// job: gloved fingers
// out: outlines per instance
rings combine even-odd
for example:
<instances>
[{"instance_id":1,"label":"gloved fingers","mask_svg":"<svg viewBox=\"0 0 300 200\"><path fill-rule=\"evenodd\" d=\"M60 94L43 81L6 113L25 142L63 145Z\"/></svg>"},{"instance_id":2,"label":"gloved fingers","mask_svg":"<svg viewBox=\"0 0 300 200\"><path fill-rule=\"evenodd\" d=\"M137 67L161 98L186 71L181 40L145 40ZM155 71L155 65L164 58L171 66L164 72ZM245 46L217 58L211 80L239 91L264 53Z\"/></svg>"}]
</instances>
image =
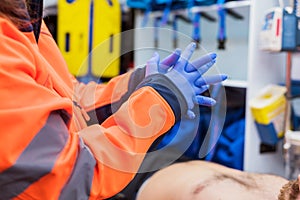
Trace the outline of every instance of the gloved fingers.
<instances>
[{"instance_id":1,"label":"gloved fingers","mask_svg":"<svg viewBox=\"0 0 300 200\"><path fill-rule=\"evenodd\" d=\"M205 77L201 77L199 78L194 82L195 86L200 87L204 85L205 85L215 84L221 82L227 79L227 75L222 74L220 75L214 75Z\"/></svg>"},{"instance_id":2,"label":"gloved fingers","mask_svg":"<svg viewBox=\"0 0 300 200\"><path fill-rule=\"evenodd\" d=\"M196 95L199 94L197 95L201 94L209 89L209 85L203 85L200 87L194 87L194 91Z\"/></svg>"},{"instance_id":3,"label":"gloved fingers","mask_svg":"<svg viewBox=\"0 0 300 200\"><path fill-rule=\"evenodd\" d=\"M185 49L181 55L177 63L174 67L175 69L179 70L179 68L184 70L186 65L188 64L189 60L192 56L192 55L194 52L196 48L196 44L192 42L192 43L189 44Z\"/></svg>"},{"instance_id":4,"label":"gloved fingers","mask_svg":"<svg viewBox=\"0 0 300 200\"><path fill-rule=\"evenodd\" d=\"M160 58L158 53L156 51L151 58L147 61L146 68L146 76L148 76L155 73L158 73L158 67Z\"/></svg>"},{"instance_id":5,"label":"gloved fingers","mask_svg":"<svg viewBox=\"0 0 300 200\"><path fill-rule=\"evenodd\" d=\"M211 53L206 55L205 55L193 61L186 66L185 71L188 72L192 72L203 68L202 73L202 74L205 73L216 61L216 57L217 57L216 53ZM205 68L206 70L206 71L204 70ZM207 67L208 69L206 69Z\"/></svg>"},{"instance_id":6,"label":"gloved fingers","mask_svg":"<svg viewBox=\"0 0 300 200\"><path fill-rule=\"evenodd\" d=\"M179 49L174 49L176 50L171 53L173 54L171 54L162 60L159 66L158 71L161 73L166 73L171 67L175 65L180 57L181 53L181 50Z\"/></svg>"},{"instance_id":7,"label":"gloved fingers","mask_svg":"<svg viewBox=\"0 0 300 200\"><path fill-rule=\"evenodd\" d=\"M198 67L196 66L200 66L196 64L196 65L192 63L190 63L186 66L186 70L185 71L188 73L192 73L198 71L196 72L201 74L199 75L203 75L205 73L215 64L216 60L214 59L212 60L207 63L202 65L203 66ZM188 68L189 71L187 71Z\"/></svg>"},{"instance_id":8,"label":"gloved fingers","mask_svg":"<svg viewBox=\"0 0 300 200\"><path fill-rule=\"evenodd\" d=\"M187 117L190 119L195 119L196 116L194 112L193 111L188 109L186 115L187 113Z\"/></svg>"},{"instance_id":9,"label":"gloved fingers","mask_svg":"<svg viewBox=\"0 0 300 200\"><path fill-rule=\"evenodd\" d=\"M198 67L198 72L202 75L205 73L215 64L216 60L215 59L213 60L208 63L204 65L199 68Z\"/></svg>"},{"instance_id":10,"label":"gloved fingers","mask_svg":"<svg viewBox=\"0 0 300 200\"><path fill-rule=\"evenodd\" d=\"M196 95L194 99L194 103L204 106L212 106L216 104L216 101L212 98L200 95Z\"/></svg>"},{"instance_id":11,"label":"gloved fingers","mask_svg":"<svg viewBox=\"0 0 300 200\"><path fill-rule=\"evenodd\" d=\"M184 71L185 72L177 72L181 74L182 74L183 78L184 76L186 80L190 83L194 84L194 82L198 79L202 77L200 73L197 71L192 72L188 73Z\"/></svg>"}]
</instances>

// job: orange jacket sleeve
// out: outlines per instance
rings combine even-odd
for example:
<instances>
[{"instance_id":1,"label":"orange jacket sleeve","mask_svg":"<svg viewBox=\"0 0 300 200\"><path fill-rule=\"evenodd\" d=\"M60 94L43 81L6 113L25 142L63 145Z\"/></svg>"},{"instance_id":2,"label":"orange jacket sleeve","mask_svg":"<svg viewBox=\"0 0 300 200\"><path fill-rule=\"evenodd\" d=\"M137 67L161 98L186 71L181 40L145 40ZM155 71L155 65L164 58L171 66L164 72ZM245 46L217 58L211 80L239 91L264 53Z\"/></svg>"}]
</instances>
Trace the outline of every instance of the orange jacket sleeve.
<instances>
[{"instance_id":1,"label":"orange jacket sleeve","mask_svg":"<svg viewBox=\"0 0 300 200\"><path fill-rule=\"evenodd\" d=\"M101 123L88 126L83 116L86 111L90 112L105 104L123 98L129 84L119 84L129 79L130 74L118 77L106 85L85 86L85 89L77 91L78 84L68 72L64 61L48 31L43 27L38 46L32 32L23 33L18 30L7 20L0 18L0 91L0 190L1 198L10 199L100 199L112 196L124 188L133 177L142 161L149 147L155 139L167 131L174 123L175 117L172 109L158 91L148 85L132 91L131 95L125 98L116 110ZM92 88L93 94L87 88Z\"/></svg>"}]
</instances>

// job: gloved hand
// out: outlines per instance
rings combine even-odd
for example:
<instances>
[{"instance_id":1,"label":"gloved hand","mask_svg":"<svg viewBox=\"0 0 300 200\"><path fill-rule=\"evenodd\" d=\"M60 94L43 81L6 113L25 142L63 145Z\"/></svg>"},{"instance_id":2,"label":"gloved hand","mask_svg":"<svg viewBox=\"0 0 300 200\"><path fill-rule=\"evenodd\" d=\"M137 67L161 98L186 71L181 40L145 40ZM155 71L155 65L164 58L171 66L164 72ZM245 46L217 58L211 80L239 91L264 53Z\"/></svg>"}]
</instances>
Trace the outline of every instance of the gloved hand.
<instances>
[{"instance_id":1,"label":"gloved hand","mask_svg":"<svg viewBox=\"0 0 300 200\"><path fill-rule=\"evenodd\" d=\"M159 65L154 64L150 64L154 61L151 58L147 63L146 68L145 77L149 77L148 76L153 74L160 73L165 74L169 69L175 65L180 57L181 53L181 50L179 49L175 49L172 53L160 62ZM157 54L156 52L155 54Z\"/></svg>"},{"instance_id":2,"label":"gloved hand","mask_svg":"<svg viewBox=\"0 0 300 200\"><path fill-rule=\"evenodd\" d=\"M225 75L214 75L206 77L201 77L215 63L216 55L215 53L211 53L201 57L190 63L189 61L196 47L196 43L192 43L188 45L172 69L168 69L164 75L175 84L180 91L184 98L187 104L187 114L189 118L195 118L195 115L192 110L195 104L198 104L207 106L211 106L216 103L214 99L200 95L202 93L207 90L210 84L214 84L223 81L228 77ZM165 62L163 65L159 63L159 56L156 52L153 57L147 62L147 68L150 69L148 75L155 73L158 73L161 68L166 69ZM173 63L170 58L168 64Z\"/></svg>"}]
</instances>

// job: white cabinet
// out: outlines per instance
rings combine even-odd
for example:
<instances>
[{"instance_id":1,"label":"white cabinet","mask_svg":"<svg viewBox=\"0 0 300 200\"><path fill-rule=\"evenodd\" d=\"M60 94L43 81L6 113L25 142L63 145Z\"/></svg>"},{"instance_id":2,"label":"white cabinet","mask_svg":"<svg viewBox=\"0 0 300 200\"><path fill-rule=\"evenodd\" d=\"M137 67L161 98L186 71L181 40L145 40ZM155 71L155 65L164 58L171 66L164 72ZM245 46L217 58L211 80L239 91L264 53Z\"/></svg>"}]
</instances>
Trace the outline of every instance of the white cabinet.
<instances>
[{"instance_id":1,"label":"white cabinet","mask_svg":"<svg viewBox=\"0 0 300 200\"><path fill-rule=\"evenodd\" d=\"M272 53L261 51L259 48L259 34L262 24L263 17L266 10L275 6L278 6L278 0L251 0L250 16L249 39L248 75L247 82L248 82L248 86L246 102L246 131L245 144L244 165L244 169L247 171L267 173L275 174L284 176L284 162L282 152L282 143L278 144L276 153L265 153L261 154L259 151L260 140L253 119L249 106L249 100L253 98L257 93L261 89L265 86L272 83L276 84L285 82L285 77L286 53Z\"/></svg>"}]
</instances>

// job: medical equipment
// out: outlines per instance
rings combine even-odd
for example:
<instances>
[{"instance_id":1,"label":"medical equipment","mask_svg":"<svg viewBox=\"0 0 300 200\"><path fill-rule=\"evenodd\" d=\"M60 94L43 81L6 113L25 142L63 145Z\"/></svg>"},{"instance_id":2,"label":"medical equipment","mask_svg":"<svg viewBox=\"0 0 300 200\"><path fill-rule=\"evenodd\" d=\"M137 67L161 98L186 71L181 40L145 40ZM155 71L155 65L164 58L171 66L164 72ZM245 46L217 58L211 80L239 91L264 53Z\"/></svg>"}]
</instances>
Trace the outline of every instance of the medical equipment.
<instances>
[{"instance_id":1,"label":"medical equipment","mask_svg":"<svg viewBox=\"0 0 300 200\"><path fill-rule=\"evenodd\" d=\"M68 65L70 72L83 82L88 82L91 80L98 82L99 80L104 81L115 76L119 75L120 69L121 33L121 8L119 3L117 0L105 1L98 0L80 1L74 1L58 0L58 45Z\"/></svg>"},{"instance_id":2,"label":"medical equipment","mask_svg":"<svg viewBox=\"0 0 300 200\"><path fill-rule=\"evenodd\" d=\"M88 25L90 9L90 1L79 1L71 2L63 0L58 0L58 33L57 37L58 46L68 65L70 72L78 77L85 76L88 72L88 67L85 62L85 66L80 68L80 66L85 59L86 59L89 52L89 46L87 45L89 40L89 29ZM80 17L77 15L72 14L75 13L80 13ZM77 18L75 21L75 16Z\"/></svg>"},{"instance_id":3,"label":"medical equipment","mask_svg":"<svg viewBox=\"0 0 300 200\"><path fill-rule=\"evenodd\" d=\"M94 30L93 34L92 55L92 74L97 77L101 77L103 79L109 79L116 76L120 74L120 66L121 44L121 9L120 4L118 0L111 0L107 1L99 0L95 0L94 3Z\"/></svg>"},{"instance_id":4,"label":"medical equipment","mask_svg":"<svg viewBox=\"0 0 300 200\"><path fill-rule=\"evenodd\" d=\"M291 84L290 97L289 101L291 101L291 116L292 121L291 126L291 130L289 129L286 131L285 136L285 142L283 146L284 151L285 165L285 174L286 178L291 179L297 179L298 175L300 172L300 128L299 124L300 114L299 100L300 88L299 82L295 81L292 81Z\"/></svg>"},{"instance_id":5,"label":"medical equipment","mask_svg":"<svg viewBox=\"0 0 300 200\"><path fill-rule=\"evenodd\" d=\"M286 140L284 145L285 157L285 166L286 178L289 179L297 179L300 172L300 131L294 131L288 130L285 134L285 138Z\"/></svg>"},{"instance_id":6,"label":"medical equipment","mask_svg":"<svg viewBox=\"0 0 300 200\"><path fill-rule=\"evenodd\" d=\"M127 0L127 6L131 8L137 9L142 11L143 13L142 27L146 26L151 12L155 18L154 21L155 33L154 37L155 47L158 47L158 43L157 28L167 24L169 21L168 19L170 15L174 15L172 24L174 32L173 37L173 43L175 47L177 44L177 37L175 32L177 31L177 19L184 19L184 21L193 24L192 39L198 45L201 41L201 32L200 21L202 17L208 20L213 22L217 21L214 17L210 16L207 12L208 11L216 10L218 15L218 35L217 33L218 49L224 51L227 38L226 31L226 18L227 14L237 19L243 19L243 17L237 13L232 10L230 10L231 8L249 5L249 1L245 0L189 0L185 1L181 0ZM184 15L187 17L180 17ZM185 20L185 18L189 20Z\"/></svg>"},{"instance_id":7,"label":"medical equipment","mask_svg":"<svg viewBox=\"0 0 300 200\"><path fill-rule=\"evenodd\" d=\"M300 28L299 24L300 20L300 10L298 0L294 0L294 3L293 7L285 7L287 8L279 7L275 7L270 9L266 11L262 28L260 34L260 40L259 38L260 45L260 49L270 51L276 52L285 51L298 51L300 48Z\"/></svg>"},{"instance_id":8,"label":"medical equipment","mask_svg":"<svg viewBox=\"0 0 300 200\"><path fill-rule=\"evenodd\" d=\"M279 140L283 137L284 132L285 108L286 102L285 95L286 91L286 87L271 84L267 86L260 91L258 95L251 99L249 104L254 118L256 127L258 131L261 141L264 144L272 145L276 145Z\"/></svg>"}]
</instances>

